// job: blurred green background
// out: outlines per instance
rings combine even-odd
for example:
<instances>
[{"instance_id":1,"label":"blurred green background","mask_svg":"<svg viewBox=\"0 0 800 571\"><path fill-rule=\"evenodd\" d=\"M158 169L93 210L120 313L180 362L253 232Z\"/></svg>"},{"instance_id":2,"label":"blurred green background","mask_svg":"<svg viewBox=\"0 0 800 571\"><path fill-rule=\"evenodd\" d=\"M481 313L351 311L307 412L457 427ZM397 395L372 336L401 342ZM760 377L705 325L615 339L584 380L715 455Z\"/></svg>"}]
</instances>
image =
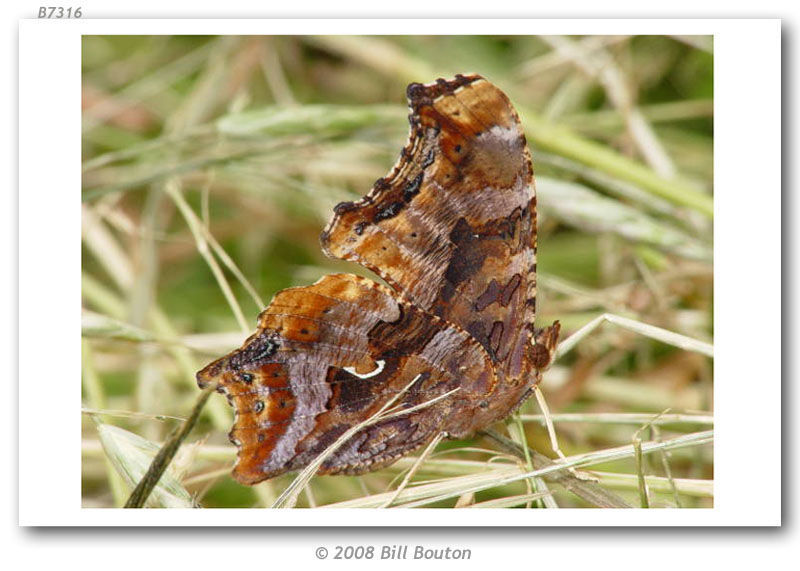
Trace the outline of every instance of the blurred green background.
<instances>
[{"instance_id":1,"label":"blurred green background","mask_svg":"<svg viewBox=\"0 0 800 571\"><path fill-rule=\"evenodd\" d=\"M337 202L362 196L394 163L407 136L405 85L468 72L480 73L506 92L520 113L534 160L540 209L538 324L561 320L564 338L605 311L708 342L712 339L713 48L711 36L476 36L308 37L84 36L82 53L83 267L83 506L120 506L157 448L198 396L193 372L239 344L254 328L257 314L280 288L311 283L331 271L369 274L353 265L324 258L317 239ZM543 386L563 452L569 457L630 444L635 437L656 442L713 429L712 364L706 357L606 324L583 340L545 375ZM226 439L233 415L222 397L214 395L151 505L268 506L292 478L288 475L249 489L228 476L236 450ZM705 441L647 455L639 466L631 456L588 468L599 482L634 505L697 507L712 506L713 447ZM444 442L413 482L462 477L513 462L487 440ZM395 487L413 458L364 477L316 477L298 505L318 505L369 497ZM435 506L471 505L529 494L524 482L436 501ZM524 438L535 449L554 457L534 398L521 408ZM558 506L587 506L573 495L553 487ZM646 475L649 489L643 501L637 475Z\"/></svg>"}]
</instances>

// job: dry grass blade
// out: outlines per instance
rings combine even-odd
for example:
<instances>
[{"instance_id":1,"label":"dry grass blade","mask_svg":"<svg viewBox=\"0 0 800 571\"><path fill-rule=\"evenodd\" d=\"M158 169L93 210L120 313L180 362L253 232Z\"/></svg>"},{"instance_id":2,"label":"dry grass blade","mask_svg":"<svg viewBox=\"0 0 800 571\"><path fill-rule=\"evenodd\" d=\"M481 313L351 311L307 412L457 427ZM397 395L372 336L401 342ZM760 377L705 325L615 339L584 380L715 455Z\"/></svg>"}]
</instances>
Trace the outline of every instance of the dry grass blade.
<instances>
[{"instance_id":1,"label":"dry grass blade","mask_svg":"<svg viewBox=\"0 0 800 571\"><path fill-rule=\"evenodd\" d=\"M714 212L712 198L693 183L674 178L667 179L658 175L648 168L608 148L577 135L570 129L562 125L553 124L525 108L519 108L528 138L536 142L547 150L596 168L623 181L629 182L653 194L676 204L690 208L712 219Z\"/></svg>"},{"instance_id":2,"label":"dry grass blade","mask_svg":"<svg viewBox=\"0 0 800 571\"><path fill-rule=\"evenodd\" d=\"M563 221L576 227L597 232L610 232L619 235L636 244L647 244L692 260L707 261L712 257L711 248L676 228L655 220L646 214L622 203L605 197L587 187L578 184L556 180L546 177L538 177L537 181L538 199L542 205Z\"/></svg>"},{"instance_id":3,"label":"dry grass blade","mask_svg":"<svg viewBox=\"0 0 800 571\"><path fill-rule=\"evenodd\" d=\"M308 135L312 134L316 137L327 137L351 132L357 129L395 122L403 117L404 111L401 107L380 105L364 106L324 105L307 105L300 107L273 107L223 116L217 121L216 128L222 135L240 137L283 137L293 135Z\"/></svg>"},{"instance_id":4,"label":"dry grass blade","mask_svg":"<svg viewBox=\"0 0 800 571\"><path fill-rule=\"evenodd\" d=\"M538 76L551 70L556 67L570 64L570 59L567 55L555 50L553 50L526 62L520 66L517 72L521 78L529 78L534 79ZM630 36L626 35L612 35L607 36L589 36L576 41L583 53L589 54L597 50L604 49L608 46L611 46L629 41Z\"/></svg>"},{"instance_id":5,"label":"dry grass blade","mask_svg":"<svg viewBox=\"0 0 800 571\"><path fill-rule=\"evenodd\" d=\"M475 486L483 485L511 475L520 473L520 468L516 466L496 466L478 473L447 478L437 482L413 485L403 489L394 501L404 502L393 507L414 507L414 505L426 505L437 502L439 497L456 498L462 495ZM395 492L391 491L321 506L325 508L378 508L394 498Z\"/></svg>"},{"instance_id":6,"label":"dry grass blade","mask_svg":"<svg viewBox=\"0 0 800 571\"><path fill-rule=\"evenodd\" d=\"M384 508L390 507L399 495L407 486L422 464L441 441L445 437L445 433L439 433L426 447L422 454L418 457L413 465L408 471L400 484L395 491L395 494L380 507Z\"/></svg>"},{"instance_id":7,"label":"dry grass blade","mask_svg":"<svg viewBox=\"0 0 800 571\"><path fill-rule=\"evenodd\" d=\"M400 493L398 500L402 502L395 507L420 507L459 497L468 493L474 493L533 477L540 477L560 472L569 467L586 466L618 459L632 457L634 453L633 446L629 445L579 456L569 457L566 462L556 464L529 472L521 470L519 466L494 467L482 473L456 477L428 484L420 484L407 488ZM646 442L642 444L642 453L647 454L659 450L704 444L711 441L711 432L703 432L658 443ZM379 507L393 496L393 491L357 499L331 504L322 507Z\"/></svg>"},{"instance_id":8,"label":"dry grass blade","mask_svg":"<svg viewBox=\"0 0 800 571\"><path fill-rule=\"evenodd\" d=\"M561 413L550 415L550 420L554 422L617 424L628 424L639 425L646 423L654 425L679 424L689 424L714 425L714 416L703 414L661 414L655 415L651 413ZM536 414L521 414L520 419L525 422L535 422L545 425L547 420L544 415Z\"/></svg>"},{"instance_id":9,"label":"dry grass blade","mask_svg":"<svg viewBox=\"0 0 800 571\"><path fill-rule=\"evenodd\" d=\"M422 500L402 504L396 507L416 507L445 500L468 493L472 493L534 477L542 477L571 467L575 468L635 456L634 446L630 445L581 455L569 457L564 462L558 462L551 466L520 474L510 475L494 479L489 482L473 483L464 488L439 494ZM642 454L646 454L661 450L665 450L709 443L713 441L713 430L685 436L662 442L649 442L641 444Z\"/></svg>"},{"instance_id":10,"label":"dry grass blade","mask_svg":"<svg viewBox=\"0 0 800 571\"><path fill-rule=\"evenodd\" d=\"M666 216L679 224L685 216L684 209L645 191L633 184L609 175L599 170L560 156L543 152L537 152L535 159L539 165L547 165L557 169L565 174L586 182L601 189L606 193L643 212Z\"/></svg>"},{"instance_id":11,"label":"dry grass blade","mask_svg":"<svg viewBox=\"0 0 800 571\"><path fill-rule=\"evenodd\" d=\"M642 508L649 508L650 506L649 495L644 473L642 448L641 447L641 440L638 436L638 431L632 440L632 444L634 448L634 455L639 495Z\"/></svg>"},{"instance_id":12,"label":"dry grass blade","mask_svg":"<svg viewBox=\"0 0 800 571\"><path fill-rule=\"evenodd\" d=\"M713 345L661 328L612 314L606 313L594 319L558 345L556 353L556 360L570 351L576 344L604 322L608 322L645 336L682 349L699 353L713 358Z\"/></svg>"},{"instance_id":13,"label":"dry grass blade","mask_svg":"<svg viewBox=\"0 0 800 571\"><path fill-rule=\"evenodd\" d=\"M275 508L294 507L299 493L308 483L326 459L362 429L385 420L410 413L429 406L451 395L461 389L454 389L435 398L418 405L396 411L390 408L399 400L418 379L418 375L405 387L384 404L374 415L362 422L350 428L302 471L298 475L290 485L280 495L273 506Z\"/></svg>"},{"instance_id":14,"label":"dry grass blade","mask_svg":"<svg viewBox=\"0 0 800 571\"><path fill-rule=\"evenodd\" d=\"M604 508L627 508L631 507L626 501L615 494L606 490L594 482L581 479L569 471L557 472L546 474L542 479L549 482L557 483L592 506ZM524 453L516 443L490 429L481 432L493 440L502 447L518 457L526 457ZM535 469L540 469L555 466L556 462L534 450L529 449L528 454Z\"/></svg>"},{"instance_id":15,"label":"dry grass blade","mask_svg":"<svg viewBox=\"0 0 800 571\"><path fill-rule=\"evenodd\" d=\"M247 332L249 328L240 306L229 285L219 265L209 249L207 241L202 224L183 197L177 180L171 179L165 186L167 194L173 199L183 215L192 232L198 252L203 256L212 271L232 310L242 331Z\"/></svg>"},{"instance_id":16,"label":"dry grass blade","mask_svg":"<svg viewBox=\"0 0 800 571\"><path fill-rule=\"evenodd\" d=\"M146 419L162 421L171 420L185 421L186 417L181 417L166 415L151 414L131 411L106 409L99 409L84 407L80 410L82 414L106 416L114 416L127 418Z\"/></svg>"},{"instance_id":17,"label":"dry grass blade","mask_svg":"<svg viewBox=\"0 0 800 571\"><path fill-rule=\"evenodd\" d=\"M714 494L714 486L712 480L682 478L672 479L660 476L645 475L645 482L651 493L666 493L670 494L674 491L686 496L713 498ZM631 490L639 488L639 474L627 474L603 472L591 470L588 473L597 478L602 485L610 488Z\"/></svg>"},{"instance_id":18,"label":"dry grass blade","mask_svg":"<svg viewBox=\"0 0 800 571\"><path fill-rule=\"evenodd\" d=\"M532 493L505 497L476 503L465 507L478 509L495 508L503 508L514 507L529 503L538 500L542 500L548 497L552 497L548 491Z\"/></svg>"},{"instance_id":19,"label":"dry grass blade","mask_svg":"<svg viewBox=\"0 0 800 571\"><path fill-rule=\"evenodd\" d=\"M84 309L81 316L81 333L83 337L92 338L100 338L117 339L140 342L147 342L156 341L157 337L147 331L140 328L116 319Z\"/></svg>"},{"instance_id":20,"label":"dry grass blade","mask_svg":"<svg viewBox=\"0 0 800 571\"><path fill-rule=\"evenodd\" d=\"M139 481L129 498L124 507L129 508L138 508L143 507L148 498L159 482L182 443L194 426L211 393L215 390L216 386L212 385L203 390L190 415L174 432L158 452L147 470Z\"/></svg>"},{"instance_id":21,"label":"dry grass blade","mask_svg":"<svg viewBox=\"0 0 800 571\"><path fill-rule=\"evenodd\" d=\"M657 173L667 178L673 177L676 172L675 167L652 129L640 111L635 105L625 78L611 57L601 48L588 51L580 43L564 36L542 36L543 40L553 46L555 50L569 59L582 71L589 76L597 79L604 88L610 101L621 113L625 119L629 132L645 159Z\"/></svg>"},{"instance_id":22,"label":"dry grass blade","mask_svg":"<svg viewBox=\"0 0 800 571\"><path fill-rule=\"evenodd\" d=\"M97 428L103 448L112 465L127 483L132 488L143 479L159 450L157 445L130 432L111 425L98 423ZM170 472L166 471L153 485L148 492L147 497L142 498L140 507L146 504L151 507L193 507L190 495ZM152 492L152 499L147 500Z\"/></svg>"},{"instance_id":23,"label":"dry grass blade","mask_svg":"<svg viewBox=\"0 0 800 571\"><path fill-rule=\"evenodd\" d=\"M550 440L552 450L563 460L565 457L559 446L554 426L550 417L550 411L540 387L536 384L533 389L538 404L542 412L545 422Z\"/></svg>"}]
</instances>

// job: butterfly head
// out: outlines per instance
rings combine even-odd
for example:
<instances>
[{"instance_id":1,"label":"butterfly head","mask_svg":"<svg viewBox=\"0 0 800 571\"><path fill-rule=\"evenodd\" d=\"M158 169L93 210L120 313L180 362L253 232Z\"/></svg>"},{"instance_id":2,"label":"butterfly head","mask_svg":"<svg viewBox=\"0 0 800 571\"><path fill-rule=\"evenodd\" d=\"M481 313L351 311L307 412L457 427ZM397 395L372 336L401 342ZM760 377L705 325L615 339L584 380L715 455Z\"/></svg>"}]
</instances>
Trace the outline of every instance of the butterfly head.
<instances>
[{"instance_id":1,"label":"butterfly head","mask_svg":"<svg viewBox=\"0 0 800 571\"><path fill-rule=\"evenodd\" d=\"M560 323L556 320L551 326L541 329L536 329L534 333L533 342L529 351L529 358L534 367L539 371L546 369L554 360L560 328Z\"/></svg>"}]
</instances>

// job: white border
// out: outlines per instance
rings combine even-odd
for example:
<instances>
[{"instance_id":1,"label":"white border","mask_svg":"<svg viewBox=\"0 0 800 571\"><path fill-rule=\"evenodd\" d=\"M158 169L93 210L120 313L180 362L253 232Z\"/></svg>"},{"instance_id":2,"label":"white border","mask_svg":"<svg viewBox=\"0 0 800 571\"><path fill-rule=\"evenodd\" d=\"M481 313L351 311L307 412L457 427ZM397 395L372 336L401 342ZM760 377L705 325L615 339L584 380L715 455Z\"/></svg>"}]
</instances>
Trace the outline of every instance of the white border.
<instances>
[{"instance_id":1,"label":"white border","mask_svg":"<svg viewBox=\"0 0 800 571\"><path fill-rule=\"evenodd\" d=\"M65 22L30 20L20 22L19 170L20 310L19 337L19 522L23 525L217 525L335 525L561 526L566 525L778 525L780 521L780 276L780 22L776 20L276 20L84 20ZM145 510L81 509L80 504L80 420L77 413L80 366L80 112L80 34L293 34L297 33L426 34L442 33L462 34L611 33L715 34L715 314L716 378L715 508L706 510L321 510ZM75 238L58 243L48 238L50 233ZM757 169L758 179L747 175Z\"/></svg>"}]
</instances>

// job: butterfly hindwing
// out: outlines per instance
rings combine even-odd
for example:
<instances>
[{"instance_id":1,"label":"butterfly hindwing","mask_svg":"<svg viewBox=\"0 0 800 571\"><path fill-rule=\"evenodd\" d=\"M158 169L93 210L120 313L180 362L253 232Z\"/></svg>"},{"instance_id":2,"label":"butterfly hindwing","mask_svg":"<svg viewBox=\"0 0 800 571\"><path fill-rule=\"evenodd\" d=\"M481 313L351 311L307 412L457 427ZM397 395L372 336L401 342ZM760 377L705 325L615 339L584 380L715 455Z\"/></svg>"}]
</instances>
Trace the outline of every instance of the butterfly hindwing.
<instances>
[{"instance_id":1,"label":"butterfly hindwing","mask_svg":"<svg viewBox=\"0 0 800 571\"><path fill-rule=\"evenodd\" d=\"M287 289L279 293L259 318L259 330L238 350L208 366L197 375L201 383L218 382L236 410L236 419L229 438L241 448L234 474L242 483L253 483L306 465L351 427L375 414L393 397L401 408L414 407L460 386L459 394L420 410L368 426L354 436L323 464L321 473L359 473L388 462L424 444L440 431L450 411L460 403L492 391L494 380L492 369L481 348L468 334L423 311L397 300L390 290L370 280L347 274L327 275L312 286ZM473 380L463 384L464 375Z\"/></svg>"}]
</instances>

